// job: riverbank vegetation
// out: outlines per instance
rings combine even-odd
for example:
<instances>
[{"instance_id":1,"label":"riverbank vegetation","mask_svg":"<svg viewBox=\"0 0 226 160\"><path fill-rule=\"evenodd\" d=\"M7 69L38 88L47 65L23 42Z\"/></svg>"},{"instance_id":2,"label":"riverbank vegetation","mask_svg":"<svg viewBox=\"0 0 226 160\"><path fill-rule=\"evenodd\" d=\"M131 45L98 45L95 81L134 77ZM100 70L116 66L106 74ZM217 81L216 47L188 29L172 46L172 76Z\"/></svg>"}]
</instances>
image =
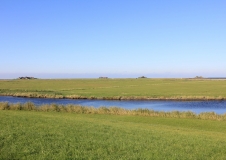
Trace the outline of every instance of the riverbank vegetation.
<instances>
[{"instance_id":1,"label":"riverbank vegetation","mask_svg":"<svg viewBox=\"0 0 226 160\"><path fill-rule=\"evenodd\" d=\"M226 121L214 121L210 120L169 118L165 117L154 117L127 115L99 114L84 114L72 112L68 113L65 111L55 112L60 110L45 112L34 111L31 103L27 103L22 110L0 110L0 115L1 119L0 124L0 159L193 159L225 159L226 141ZM25 111L26 106L31 111ZM11 105L8 109L13 109ZM51 106L55 108L61 107Z\"/></svg>"},{"instance_id":2,"label":"riverbank vegetation","mask_svg":"<svg viewBox=\"0 0 226 160\"><path fill-rule=\"evenodd\" d=\"M125 100L140 99L140 100L144 99L157 100L155 99L164 100L222 100L226 99L226 80L218 80L196 79L156 79L141 78L137 79L57 79L43 80L39 79L29 80L0 80L0 95L18 96L25 97L53 98L88 99Z\"/></svg>"},{"instance_id":3,"label":"riverbank vegetation","mask_svg":"<svg viewBox=\"0 0 226 160\"><path fill-rule=\"evenodd\" d=\"M178 118L204 119L212 120L225 121L226 119L226 113L224 114L217 114L214 112L205 112L198 114L196 114L190 111L186 111L182 112L176 111L167 112L161 111L157 111L146 109L135 109L131 110L117 107L101 107L97 108L70 104L68 105L49 104L45 104L40 106L35 106L33 103L29 102L22 104L21 103L11 104L7 102L0 102L0 110L18 110L31 111L52 112L63 112L82 114L95 114L116 115L125 115L142 116L157 117Z\"/></svg>"}]
</instances>

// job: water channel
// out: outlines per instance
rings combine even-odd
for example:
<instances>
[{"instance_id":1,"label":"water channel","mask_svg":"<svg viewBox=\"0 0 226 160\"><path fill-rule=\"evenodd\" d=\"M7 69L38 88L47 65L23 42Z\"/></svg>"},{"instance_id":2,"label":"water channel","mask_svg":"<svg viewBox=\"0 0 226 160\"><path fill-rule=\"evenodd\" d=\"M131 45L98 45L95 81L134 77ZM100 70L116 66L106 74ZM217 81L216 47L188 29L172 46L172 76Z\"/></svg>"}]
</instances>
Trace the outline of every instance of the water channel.
<instances>
[{"instance_id":1,"label":"water channel","mask_svg":"<svg viewBox=\"0 0 226 160\"><path fill-rule=\"evenodd\" d=\"M88 106L99 107L101 106L112 107L112 106L117 107L128 109L136 109L140 108L153 110L160 111L191 111L198 114L202 112L214 112L218 114L222 114L226 113L226 101L161 101L155 100L157 101L149 100L123 100L119 101L115 100L91 100L63 99L55 99L33 98L26 98L18 97L4 96L0 96L0 102L18 103L22 103L31 102L38 106L44 104L52 104L52 103L65 105L70 104L76 104L84 106Z\"/></svg>"}]
</instances>

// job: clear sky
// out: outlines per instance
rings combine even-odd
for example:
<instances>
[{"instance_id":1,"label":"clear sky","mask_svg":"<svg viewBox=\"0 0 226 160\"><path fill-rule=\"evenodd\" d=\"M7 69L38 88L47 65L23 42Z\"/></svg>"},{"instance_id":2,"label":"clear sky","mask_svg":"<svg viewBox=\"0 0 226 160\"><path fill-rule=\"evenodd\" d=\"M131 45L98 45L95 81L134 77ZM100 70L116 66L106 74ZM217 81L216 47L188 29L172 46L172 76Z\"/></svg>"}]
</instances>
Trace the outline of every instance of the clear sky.
<instances>
[{"instance_id":1,"label":"clear sky","mask_svg":"<svg viewBox=\"0 0 226 160\"><path fill-rule=\"evenodd\" d=\"M95 78L101 76L107 76L112 78L146 76L151 78L166 77L193 77L197 75L207 77L226 77L226 0L17 0L0 0L0 79L9 78L16 78L20 76L33 76L39 78Z\"/></svg>"}]
</instances>

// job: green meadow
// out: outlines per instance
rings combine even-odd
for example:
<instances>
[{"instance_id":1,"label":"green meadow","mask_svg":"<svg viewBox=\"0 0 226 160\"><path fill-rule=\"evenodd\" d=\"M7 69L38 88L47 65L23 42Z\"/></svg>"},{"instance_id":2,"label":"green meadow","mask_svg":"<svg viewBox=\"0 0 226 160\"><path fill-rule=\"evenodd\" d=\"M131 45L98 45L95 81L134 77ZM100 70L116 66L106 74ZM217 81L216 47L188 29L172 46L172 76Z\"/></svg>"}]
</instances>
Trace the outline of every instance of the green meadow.
<instances>
[{"instance_id":1,"label":"green meadow","mask_svg":"<svg viewBox=\"0 0 226 160\"><path fill-rule=\"evenodd\" d=\"M212 112L197 115L191 112L160 112L144 109L130 110L114 107L109 108L105 107L96 108L70 105L64 106L54 104L44 105L37 107L33 104L29 102L24 104L10 104L6 102L0 102L0 159L193 159L225 159L226 155L226 114L218 115ZM177 99L181 100L214 99L226 99L226 80L176 79L75 79L36 80L0 80L0 95L6 95L30 97L67 98L113 99Z\"/></svg>"},{"instance_id":2,"label":"green meadow","mask_svg":"<svg viewBox=\"0 0 226 160\"><path fill-rule=\"evenodd\" d=\"M221 121L205 120L197 119L181 118L153 117L129 115L89 114L82 114L51 111L49 112L44 112L17 110L0 110L0 154L0 159L192 159L190 160L199 159L225 159L226 155L226 121Z\"/></svg>"},{"instance_id":3,"label":"green meadow","mask_svg":"<svg viewBox=\"0 0 226 160\"><path fill-rule=\"evenodd\" d=\"M149 79L143 78L145 79L49 79L41 80L43 79L31 80L0 80L0 95L8 95L30 97L37 97L60 98L76 98L103 99L167 99L196 100L203 99L226 99L226 80L219 80L197 79Z\"/></svg>"}]
</instances>

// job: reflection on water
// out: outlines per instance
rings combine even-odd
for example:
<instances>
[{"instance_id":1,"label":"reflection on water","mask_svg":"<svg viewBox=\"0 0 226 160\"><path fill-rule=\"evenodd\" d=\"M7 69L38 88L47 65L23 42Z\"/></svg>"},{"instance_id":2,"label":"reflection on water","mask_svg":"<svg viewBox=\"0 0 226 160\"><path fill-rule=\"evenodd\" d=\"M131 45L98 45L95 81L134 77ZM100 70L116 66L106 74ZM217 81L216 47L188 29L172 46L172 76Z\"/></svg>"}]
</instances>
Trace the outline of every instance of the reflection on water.
<instances>
[{"instance_id":1,"label":"reflection on water","mask_svg":"<svg viewBox=\"0 0 226 160\"><path fill-rule=\"evenodd\" d=\"M114 106L123 108L128 109L136 109L141 108L145 109L150 109L158 111L175 111L173 110L182 111L191 111L198 114L198 113L203 112L212 112L212 111L217 113L220 114L226 113L226 101L149 101L151 100L147 101L133 100L127 101L105 100L85 100L63 99L54 99L32 98L26 98L16 97L4 96L0 96L0 101L7 101L10 103L25 103L29 101L34 103L36 105L49 104L53 103L66 105L67 104L78 104L84 106L90 106L97 107L104 106L109 107Z\"/></svg>"}]
</instances>

